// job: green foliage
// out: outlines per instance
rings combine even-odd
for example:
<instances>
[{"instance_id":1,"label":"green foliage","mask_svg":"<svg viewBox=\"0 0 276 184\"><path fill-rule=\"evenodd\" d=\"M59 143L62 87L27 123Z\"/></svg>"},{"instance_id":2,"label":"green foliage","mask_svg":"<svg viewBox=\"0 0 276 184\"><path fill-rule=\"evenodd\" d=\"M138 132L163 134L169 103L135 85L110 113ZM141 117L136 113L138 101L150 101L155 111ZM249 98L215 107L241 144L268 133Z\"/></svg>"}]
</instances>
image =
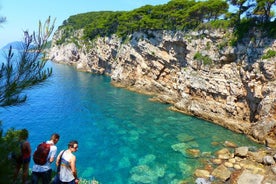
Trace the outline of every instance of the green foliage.
<instances>
[{"instance_id":1,"label":"green foliage","mask_svg":"<svg viewBox=\"0 0 276 184\"><path fill-rule=\"evenodd\" d=\"M254 15L258 17L260 21L265 22L269 22L270 19L273 14L271 13L272 7L272 6L276 4L276 0L256 0L256 4L255 8L253 12Z\"/></svg>"},{"instance_id":2,"label":"green foliage","mask_svg":"<svg viewBox=\"0 0 276 184\"><path fill-rule=\"evenodd\" d=\"M87 16L91 17L91 19L87 22L86 26L82 27L84 28L84 38L92 40L98 36L104 36L114 34L118 28L118 17L123 13L119 12L93 12Z\"/></svg>"},{"instance_id":3,"label":"green foliage","mask_svg":"<svg viewBox=\"0 0 276 184\"><path fill-rule=\"evenodd\" d=\"M48 41L45 46L46 50L47 49L51 48L51 43L53 42L49 41Z\"/></svg>"},{"instance_id":4,"label":"green foliage","mask_svg":"<svg viewBox=\"0 0 276 184\"><path fill-rule=\"evenodd\" d=\"M204 23L217 20L227 12L228 8L228 4L223 0L210 0L206 1L184 0L170 0L167 4L155 6L148 5L129 11L110 12L112 11L93 12L75 15L66 20L60 28L64 31L64 35L56 44L63 44L72 33L71 29L84 29L84 40L92 40L99 36L109 36L112 34L116 34L124 39L128 35L136 31L155 30L186 30L195 28L201 24Z\"/></svg>"},{"instance_id":5,"label":"green foliage","mask_svg":"<svg viewBox=\"0 0 276 184\"><path fill-rule=\"evenodd\" d=\"M204 62L203 63L203 65L212 65L212 63L213 63L211 58L208 56L204 56L199 52L198 52L194 55L194 59L200 61Z\"/></svg>"},{"instance_id":6,"label":"green foliage","mask_svg":"<svg viewBox=\"0 0 276 184\"><path fill-rule=\"evenodd\" d=\"M276 56L276 51L275 50L271 50L271 49L267 51L262 57L262 59L267 59L272 58Z\"/></svg>"},{"instance_id":7,"label":"green foliage","mask_svg":"<svg viewBox=\"0 0 276 184\"><path fill-rule=\"evenodd\" d=\"M63 43L65 43L67 38L69 38L72 33L73 33L74 29L73 27L69 25L69 26L64 27L63 30L62 35L61 33L61 38L55 41L55 44L60 45Z\"/></svg>"},{"instance_id":8,"label":"green foliage","mask_svg":"<svg viewBox=\"0 0 276 184\"><path fill-rule=\"evenodd\" d=\"M1 131L0 140L0 175L1 181L0 179L0 184L12 183L14 171L15 171L15 159L14 161L11 157L11 153L17 154L20 152L19 141L19 136L20 132L19 130L11 129L9 129L3 136L3 130L1 124L0 125L0 133Z\"/></svg>"},{"instance_id":9,"label":"green foliage","mask_svg":"<svg viewBox=\"0 0 276 184\"><path fill-rule=\"evenodd\" d=\"M211 28L216 29L217 29L221 28L226 30L227 29L231 26L230 23L230 21L226 20L213 20L215 21L211 21L209 24L211 25Z\"/></svg>"},{"instance_id":10,"label":"green foliage","mask_svg":"<svg viewBox=\"0 0 276 184\"><path fill-rule=\"evenodd\" d=\"M50 36L52 32L54 27L49 17L45 22L43 26L39 20L39 25L38 32L31 35L29 35L28 31L24 31L25 42L22 46L22 51L19 51L15 57L11 45L8 53L6 57L6 61L1 64L0 71L0 106L5 106L16 105L26 101L27 96L22 95L22 91L33 86L41 83L47 79L52 73L52 70L50 69L45 70L46 59L44 57L43 53L42 53L47 46L47 41Z\"/></svg>"},{"instance_id":11,"label":"green foliage","mask_svg":"<svg viewBox=\"0 0 276 184\"><path fill-rule=\"evenodd\" d=\"M218 20L214 20L204 23L199 24L196 29L199 30L205 29L210 30L218 29L225 30L229 29L231 26L230 21L226 20L222 20L220 19Z\"/></svg>"},{"instance_id":12,"label":"green foliage","mask_svg":"<svg viewBox=\"0 0 276 184\"><path fill-rule=\"evenodd\" d=\"M276 38L276 21L272 22L267 22L263 24L262 25L262 29L266 31L270 37Z\"/></svg>"},{"instance_id":13,"label":"green foliage","mask_svg":"<svg viewBox=\"0 0 276 184\"><path fill-rule=\"evenodd\" d=\"M245 34L249 32L250 28L254 26L254 21L253 21L249 19L242 19L240 24L238 24L235 30L235 35L237 36L238 40L239 40L244 37Z\"/></svg>"},{"instance_id":14,"label":"green foliage","mask_svg":"<svg viewBox=\"0 0 276 184\"><path fill-rule=\"evenodd\" d=\"M238 41L237 38L238 37L232 36L229 40L229 44L227 45L232 46L236 46Z\"/></svg>"},{"instance_id":15,"label":"green foliage","mask_svg":"<svg viewBox=\"0 0 276 184\"><path fill-rule=\"evenodd\" d=\"M166 4L154 6L148 5L129 11L118 11L116 12L110 11L90 12L71 16L58 28L63 30L62 36L55 44L61 44L67 42L75 42L71 39L73 36L74 30L83 29L84 34L82 40L85 42L90 41L98 37L109 36L113 34L116 34L124 40L128 35L138 31L155 30L189 31L195 29L223 29L234 28L236 38L231 38L230 45L234 45L255 26L262 27L271 35L276 36L276 28L275 23L269 21L274 14L271 10L272 5L276 5L276 0L271 0L267 1L263 0L252 1L244 0L208 0L204 1L190 0L171 0ZM237 12L228 12L229 4L237 8Z\"/></svg>"},{"instance_id":16,"label":"green foliage","mask_svg":"<svg viewBox=\"0 0 276 184\"><path fill-rule=\"evenodd\" d=\"M206 50L210 50L211 46L211 42L209 40L206 45Z\"/></svg>"},{"instance_id":17,"label":"green foliage","mask_svg":"<svg viewBox=\"0 0 276 184\"><path fill-rule=\"evenodd\" d=\"M276 22L267 22L261 23L263 22L258 22L254 19L249 19L243 18L240 23L236 25L235 34L237 38L237 40L239 40L241 39L251 31L249 30L255 29L255 28L259 30L264 34L271 37L276 38Z\"/></svg>"}]
</instances>

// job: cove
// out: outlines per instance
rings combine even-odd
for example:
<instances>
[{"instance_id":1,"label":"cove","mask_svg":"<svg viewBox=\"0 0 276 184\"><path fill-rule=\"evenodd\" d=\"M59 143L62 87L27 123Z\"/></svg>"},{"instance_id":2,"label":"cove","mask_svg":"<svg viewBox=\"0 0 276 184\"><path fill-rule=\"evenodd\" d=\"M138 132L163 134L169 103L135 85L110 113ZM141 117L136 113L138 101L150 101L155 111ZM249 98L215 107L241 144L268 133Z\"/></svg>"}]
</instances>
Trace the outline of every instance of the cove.
<instances>
[{"instance_id":1,"label":"cove","mask_svg":"<svg viewBox=\"0 0 276 184\"><path fill-rule=\"evenodd\" d=\"M54 63L48 63L53 69L53 75L47 82L42 85L26 91L28 98L27 102L19 106L0 108L0 117L2 121L4 130L13 127L17 129L27 128L30 134L29 139L33 152L36 146L41 142L49 139L51 134L55 132L59 133L61 137L57 145L59 151L67 148L67 143L74 138L79 141L79 149L76 154L77 158L77 167L79 177L89 180L95 178L101 183L106 184L159 183L157 184L177 183L182 180L193 176L194 169L202 165L202 157L194 158L185 151L190 148L199 149L202 155L212 153L220 149L225 141L232 141L239 146L262 147L249 140L246 136L234 133L222 127L200 119L168 110L169 105L151 102L147 99L150 97L111 86L109 77L80 72L71 67Z\"/></svg>"}]
</instances>

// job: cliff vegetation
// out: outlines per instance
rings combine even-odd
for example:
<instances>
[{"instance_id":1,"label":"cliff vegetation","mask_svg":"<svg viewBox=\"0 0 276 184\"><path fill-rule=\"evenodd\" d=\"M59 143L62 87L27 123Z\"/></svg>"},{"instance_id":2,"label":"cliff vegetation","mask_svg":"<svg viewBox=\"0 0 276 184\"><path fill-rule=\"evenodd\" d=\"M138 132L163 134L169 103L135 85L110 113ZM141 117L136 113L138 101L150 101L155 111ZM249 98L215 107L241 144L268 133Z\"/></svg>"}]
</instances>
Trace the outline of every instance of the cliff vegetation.
<instances>
[{"instance_id":1,"label":"cliff vegetation","mask_svg":"<svg viewBox=\"0 0 276 184\"><path fill-rule=\"evenodd\" d=\"M138 31L155 30L186 31L201 29L226 29L235 28L235 35L237 39L241 39L252 27L257 27L266 31L269 35L274 37L276 34L276 23L271 21L274 15L272 8L276 1L274 0L267 1L263 0L243 0L239 1L233 0L210 0L206 1L184 0L172 0L166 4L155 6L148 5L129 11L120 11L114 12L110 11L92 12L74 15L65 20L59 29L63 29L63 36L55 42L62 45L76 30L83 29L82 40L92 40L98 37L110 36L114 34L124 38L128 35Z\"/></svg>"}]
</instances>

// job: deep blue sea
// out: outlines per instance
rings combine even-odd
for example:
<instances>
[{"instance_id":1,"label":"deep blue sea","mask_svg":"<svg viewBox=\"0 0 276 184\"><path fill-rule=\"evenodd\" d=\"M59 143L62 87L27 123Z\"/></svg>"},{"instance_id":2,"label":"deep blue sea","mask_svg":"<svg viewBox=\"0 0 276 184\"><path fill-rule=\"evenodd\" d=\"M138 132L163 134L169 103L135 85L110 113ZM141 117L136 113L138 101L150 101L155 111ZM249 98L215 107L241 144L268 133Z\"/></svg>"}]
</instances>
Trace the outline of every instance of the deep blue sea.
<instances>
[{"instance_id":1,"label":"deep blue sea","mask_svg":"<svg viewBox=\"0 0 276 184\"><path fill-rule=\"evenodd\" d=\"M51 134L55 132L59 133L61 137L57 145L59 151L66 149L69 141L75 138L79 143L79 148L76 153L78 174L80 178L89 179L95 178L102 184L127 184L142 183L163 184L176 183L181 180L192 177L194 168L200 166L202 159L192 157L185 152L189 148L199 149L204 154L213 152L221 148L225 140L232 141L241 146L258 146L242 135L234 133L217 125L186 115L168 110L169 105L162 104L148 101L149 97L122 89L113 87L110 83L110 78L106 76L94 75L89 73L77 72L73 67L52 63L48 63L53 69L53 76L44 84L25 91L28 96L27 102L19 106L0 108L0 118L3 123L4 130L13 127L17 129L26 128L30 131L29 140L34 151L38 143L49 139Z\"/></svg>"}]
</instances>

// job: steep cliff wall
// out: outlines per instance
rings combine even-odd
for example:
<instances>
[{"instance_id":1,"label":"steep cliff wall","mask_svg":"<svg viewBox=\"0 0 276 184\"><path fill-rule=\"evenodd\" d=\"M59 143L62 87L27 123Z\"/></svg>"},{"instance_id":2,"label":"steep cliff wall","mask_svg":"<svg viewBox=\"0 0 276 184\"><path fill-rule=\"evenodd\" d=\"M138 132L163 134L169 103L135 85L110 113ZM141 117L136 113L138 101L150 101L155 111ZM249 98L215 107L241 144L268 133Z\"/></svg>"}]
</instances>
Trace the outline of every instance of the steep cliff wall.
<instances>
[{"instance_id":1,"label":"steep cliff wall","mask_svg":"<svg viewBox=\"0 0 276 184\"><path fill-rule=\"evenodd\" d=\"M114 85L147 94L153 95L153 100L172 104L171 109L205 119L240 133L245 133L258 142L265 143L272 147L276 147L276 58L262 59L260 57L270 50L276 51L276 41L262 36L260 32L254 31L234 47L229 46L229 38L232 34L221 31L202 31L189 33L161 31L136 32L123 41L114 35L111 37L99 38L88 44L80 41L76 43L70 42L70 37L64 45L57 45L56 41L62 36L62 29L55 33L52 47L48 54L52 61L73 65L80 70L96 73L110 75ZM77 38L81 36L81 30L72 35Z\"/></svg>"}]
</instances>

